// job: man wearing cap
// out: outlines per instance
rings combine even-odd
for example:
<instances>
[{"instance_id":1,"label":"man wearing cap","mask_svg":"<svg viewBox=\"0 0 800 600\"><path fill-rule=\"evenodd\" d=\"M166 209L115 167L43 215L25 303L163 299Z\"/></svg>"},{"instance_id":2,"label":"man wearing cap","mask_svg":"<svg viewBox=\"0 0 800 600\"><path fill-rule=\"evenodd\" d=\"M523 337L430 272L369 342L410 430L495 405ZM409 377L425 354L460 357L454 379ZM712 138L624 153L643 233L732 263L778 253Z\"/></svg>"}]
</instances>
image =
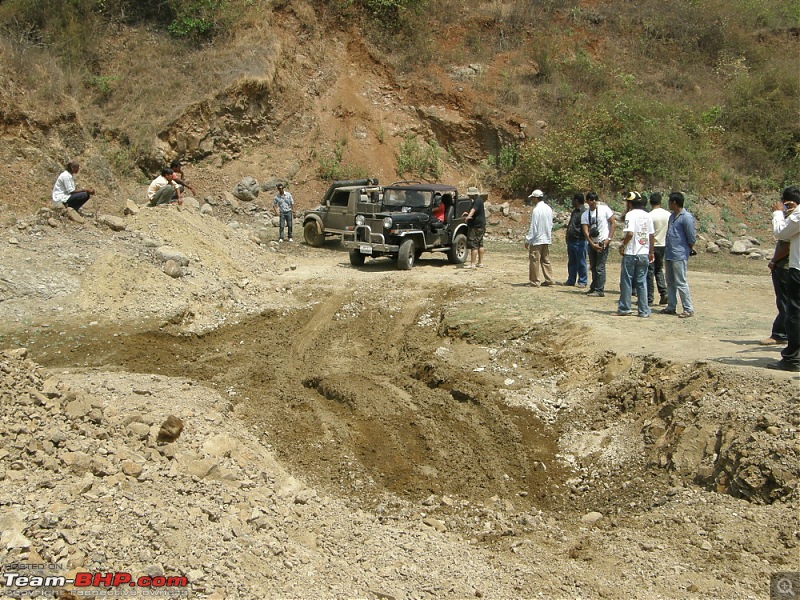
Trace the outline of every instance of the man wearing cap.
<instances>
[{"instance_id":1,"label":"man wearing cap","mask_svg":"<svg viewBox=\"0 0 800 600\"><path fill-rule=\"evenodd\" d=\"M284 242L284 225L288 230L288 241L293 242L292 234L293 218L292 214L294 201L290 192L284 190L284 185L281 183L277 185L277 193L273 200L273 207L276 213L279 217L279 242Z\"/></svg>"},{"instance_id":2,"label":"man wearing cap","mask_svg":"<svg viewBox=\"0 0 800 600\"><path fill-rule=\"evenodd\" d=\"M588 253L592 280L588 291L585 295L595 297L603 297L606 277L606 263L610 244L615 232L616 226L613 210L605 204L601 204L597 193L591 190L586 196L588 208L583 214L581 218L582 229L589 246Z\"/></svg>"},{"instance_id":3,"label":"man wearing cap","mask_svg":"<svg viewBox=\"0 0 800 600\"><path fill-rule=\"evenodd\" d=\"M531 215L531 222L528 234L525 239L525 247L529 253L529 285L534 287L554 285L551 263L549 257L549 247L552 241L552 227L553 223L552 210L544 201L544 193L537 188L528 197L534 206ZM545 281L539 281L540 268Z\"/></svg>"},{"instance_id":4,"label":"man wearing cap","mask_svg":"<svg viewBox=\"0 0 800 600\"><path fill-rule=\"evenodd\" d=\"M773 232L776 239L789 242L789 267L784 279L786 294L785 328L787 339L787 346L781 352L781 360L768 365L768 368L792 372L800 372L800 187L792 186L784 189L782 195L782 201L773 205ZM784 216L784 210L789 214Z\"/></svg>"},{"instance_id":5,"label":"man wearing cap","mask_svg":"<svg viewBox=\"0 0 800 600\"><path fill-rule=\"evenodd\" d=\"M620 273L620 296L616 316L628 316L632 314L631 306L632 284L637 289L638 317L646 318L650 316L650 311L647 295L647 276L649 263L653 260L654 230L652 221L648 213L642 210L643 202L641 195L637 192L629 192L625 198L629 210L625 213L624 237L619 250L622 257L622 261Z\"/></svg>"},{"instance_id":6,"label":"man wearing cap","mask_svg":"<svg viewBox=\"0 0 800 600\"><path fill-rule=\"evenodd\" d=\"M483 267L484 248L483 244L483 240L485 233L486 222L484 204L483 198L476 187L468 187L467 194L472 203L469 211L465 211L462 215L467 224L467 247L470 251L470 263L467 268Z\"/></svg>"}]
</instances>

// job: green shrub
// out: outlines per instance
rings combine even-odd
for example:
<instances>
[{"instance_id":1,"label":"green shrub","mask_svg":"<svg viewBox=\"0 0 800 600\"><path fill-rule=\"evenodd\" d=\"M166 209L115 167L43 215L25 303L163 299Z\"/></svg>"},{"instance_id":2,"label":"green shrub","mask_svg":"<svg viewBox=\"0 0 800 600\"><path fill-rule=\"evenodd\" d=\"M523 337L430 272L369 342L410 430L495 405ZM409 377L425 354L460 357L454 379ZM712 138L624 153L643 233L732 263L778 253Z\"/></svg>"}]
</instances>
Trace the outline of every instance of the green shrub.
<instances>
[{"instance_id":1,"label":"green shrub","mask_svg":"<svg viewBox=\"0 0 800 600\"><path fill-rule=\"evenodd\" d=\"M409 134L404 139L396 156L396 174L401 177L410 174L416 177L437 179L441 176L443 167L442 149L434 139L426 143L421 143L416 135Z\"/></svg>"},{"instance_id":2,"label":"green shrub","mask_svg":"<svg viewBox=\"0 0 800 600\"><path fill-rule=\"evenodd\" d=\"M317 171L320 178L327 181L364 178L368 177L368 170L361 166L348 165L344 160L344 151L347 144L347 139L340 139L335 142L332 151L326 151L321 153L318 157L318 167Z\"/></svg>"}]
</instances>

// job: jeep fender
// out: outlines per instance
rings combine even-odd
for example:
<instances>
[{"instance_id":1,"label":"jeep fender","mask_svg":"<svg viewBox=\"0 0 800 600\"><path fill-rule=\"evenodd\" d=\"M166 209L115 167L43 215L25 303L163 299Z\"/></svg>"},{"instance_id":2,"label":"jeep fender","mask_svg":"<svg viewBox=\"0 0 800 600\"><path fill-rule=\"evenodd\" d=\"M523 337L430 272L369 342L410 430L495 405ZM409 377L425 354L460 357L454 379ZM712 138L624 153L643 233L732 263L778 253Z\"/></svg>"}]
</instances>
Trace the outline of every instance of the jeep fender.
<instances>
[{"instance_id":1,"label":"jeep fender","mask_svg":"<svg viewBox=\"0 0 800 600\"><path fill-rule=\"evenodd\" d=\"M465 224L459 224L455 229L451 237L451 244L453 239L460 233L467 235L467 225Z\"/></svg>"},{"instance_id":2,"label":"jeep fender","mask_svg":"<svg viewBox=\"0 0 800 600\"><path fill-rule=\"evenodd\" d=\"M304 227L310 222L314 222L316 226L318 234L324 233L323 223L320 217L312 214L313 215L306 215L303 222Z\"/></svg>"}]
</instances>

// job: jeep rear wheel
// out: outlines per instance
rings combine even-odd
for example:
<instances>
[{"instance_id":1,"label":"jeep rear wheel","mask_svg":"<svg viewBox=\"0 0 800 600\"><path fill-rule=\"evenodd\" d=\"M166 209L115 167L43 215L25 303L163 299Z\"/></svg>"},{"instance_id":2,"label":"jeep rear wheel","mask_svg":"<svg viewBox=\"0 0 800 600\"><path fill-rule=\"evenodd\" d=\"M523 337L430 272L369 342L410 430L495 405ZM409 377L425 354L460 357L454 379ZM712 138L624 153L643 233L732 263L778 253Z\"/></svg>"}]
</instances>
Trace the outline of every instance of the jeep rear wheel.
<instances>
[{"instance_id":1,"label":"jeep rear wheel","mask_svg":"<svg viewBox=\"0 0 800 600\"><path fill-rule=\"evenodd\" d=\"M307 244L313 247L319 247L323 246L325 239L324 233L319 233L316 221L309 221L304 226L304 237Z\"/></svg>"},{"instance_id":2,"label":"jeep rear wheel","mask_svg":"<svg viewBox=\"0 0 800 600\"><path fill-rule=\"evenodd\" d=\"M402 270L409 270L413 267L415 260L415 245L413 239L407 239L400 245L397 261L398 267Z\"/></svg>"},{"instance_id":3,"label":"jeep rear wheel","mask_svg":"<svg viewBox=\"0 0 800 600\"><path fill-rule=\"evenodd\" d=\"M465 262L468 253L466 236L462 233L458 233L455 237L448 253L448 259L451 264L462 264Z\"/></svg>"},{"instance_id":4,"label":"jeep rear wheel","mask_svg":"<svg viewBox=\"0 0 800 600\"><path fill-rule=\"evenodd\" d=\"M365 256L359 250L355 249L351 249L349 252L349 256L351 265L356 266L363 266L365 263Z\"/></svg>"}]
</instances>

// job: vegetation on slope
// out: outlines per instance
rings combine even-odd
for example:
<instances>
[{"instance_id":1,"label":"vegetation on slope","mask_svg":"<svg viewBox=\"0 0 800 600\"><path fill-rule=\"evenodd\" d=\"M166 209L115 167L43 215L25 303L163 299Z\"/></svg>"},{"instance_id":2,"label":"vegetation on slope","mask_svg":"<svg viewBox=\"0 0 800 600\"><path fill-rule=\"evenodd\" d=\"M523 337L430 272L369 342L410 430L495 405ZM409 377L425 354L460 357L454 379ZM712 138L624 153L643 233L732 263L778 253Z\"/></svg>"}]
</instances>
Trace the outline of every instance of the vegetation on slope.
<instances>
[{"instance_id":1,"label":"vegetation on slope","mask_svg":"<svg viewBox=\"0 0 800 600\"><path fill-rule=\"evenodd\" d=\"M499 112L529 125L524 137L486 157L485 174L494 184L511 192L537 186L556 193L575 188L677 187L699 191L713 189L772 189L800 180L800 125L799 0L637 0L511 0L480 4L462 0L320 0L310 4L280 0L70 0L54 3L43 0L5 0L0 6L2 68L11 84L0 96L0 111L31 110L31 89L41 106L56 105L66 96L79 97L88 86L98 122L117 127L131 144L118 158L119 168L141 159L158 128L169 118L170 103L146 82L148 73L157 81L174 60L192 66L194 80L176 75L186 96L200 98L232 75L231 62L218 58L232 47L221 42L249 36L256 25L281 12L299 22L323 47L343 30L318 25L337 21L357 35L363 34L385 65L411 84L428 78L432 68L445 72L469 62L486 66L479 76L466 85L476 100L458 107L478 117ZM125 73L108 72L102 54L119 27L138 27L157 50L148 55L140 46L131 60L143 63ZM144 113L131 108L132 88L147 87L152 109ZM254 59L235 68L257 72L263 62ZM160 55L167 67L156 64Z\"/></svg>"}]
</instances>

